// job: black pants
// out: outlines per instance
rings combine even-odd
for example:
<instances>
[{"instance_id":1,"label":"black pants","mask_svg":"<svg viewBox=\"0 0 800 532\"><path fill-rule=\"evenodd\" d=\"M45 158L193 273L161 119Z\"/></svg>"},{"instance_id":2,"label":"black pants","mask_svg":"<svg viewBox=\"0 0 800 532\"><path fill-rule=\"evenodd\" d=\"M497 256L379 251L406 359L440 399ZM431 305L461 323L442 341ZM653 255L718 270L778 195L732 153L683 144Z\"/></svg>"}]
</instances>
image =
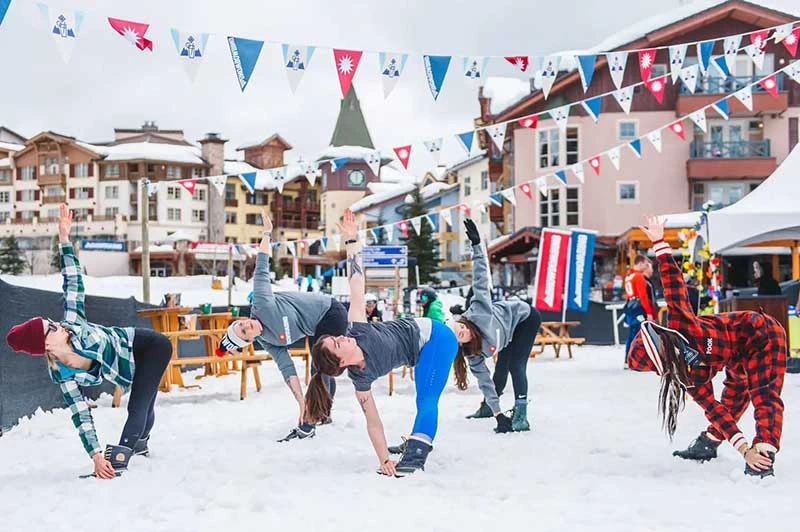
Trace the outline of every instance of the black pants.
<instances>
[{"instance_id":1,"label":"black pants","mask_svg":"<svg viewBox=\"0 0 800 532\"><path fill-rule=\"evenodd\" d=\"M530 316L518 324L513 333L511 341L498 355L493 380L497 394L501 395L506 385L510 372L515 396L515 400L527 400L528 384L526 370L529 357L537 334L541 324L541 315L535 308L531 308Z\"/></svg>"},{"instance_id":2,"label":"black pants","mask_svg":"<svg viewBox=\"0 0 800 532\"><path fill-rule=\"evenodd\" d=\"M326 335L338 336L346 334L348 326L347 310L342 303L337 300L332 299L331 307L324 315L322 319L317 326L313 337L309 339L309 348L313 347L321 336ZM335 395L336 387L336 382L333 377L323 376L323 381L327 386L331 396ZM311 373L312 375L316 374L316 370L312 364Z\"/></svg>"},{"instance_id":3,"label":"black pants","mask_svg":"<svg viewBox=\"0 0 800 532\"><path fill-rule=\"evenodd\" d=\"M119 445L133 448L137 441L147 439L153 426L155 418L154 407L159 384L171 357L172 351L171 343L167 337L151 329L136 328L133 345L133 356L135 368L128 404L128 417L120 439Z\"/></svg>"}]
</instances>

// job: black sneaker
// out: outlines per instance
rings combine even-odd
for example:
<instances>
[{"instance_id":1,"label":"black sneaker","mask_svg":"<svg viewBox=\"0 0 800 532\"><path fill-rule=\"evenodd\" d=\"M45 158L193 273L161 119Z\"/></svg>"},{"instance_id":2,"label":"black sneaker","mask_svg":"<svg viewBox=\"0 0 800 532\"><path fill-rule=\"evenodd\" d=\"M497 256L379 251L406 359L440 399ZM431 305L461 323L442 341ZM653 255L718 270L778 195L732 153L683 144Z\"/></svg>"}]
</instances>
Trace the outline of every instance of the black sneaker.
<instances>
[{"instance_id":1,"label":"black sneaker","mask_svg":"<svg viewBox=\"0 0 800 532\"><path fill-rule=\"evenodd\" d=\"M758 470L750 467L749 463L745 465L744 475L751 476L763 478L774 476L774 471L773 467L775 458L775 453L768 451L766 453L771 460L773 464L766 469L762 470Z\"/></svg>"},{"instance_id":2,"label":"black sneaker","mask_svg":"<svg viewBox=\"0 0 800 532\"><path fill-rule=\"evenodd\" d=\"M149 436L144 438L137 441L133 448L133 455L136 456L145 456L145 457L149 456L149 450L148 446Z\"/></svg>"},{"instance_id":3,"label":"black sneaker","mask_svg":"<svg viewBox=\"0 0 800 532\"><path fill-rule=\"evenodd\" d=\"M684 459L697 461L702 463L717 457L717 450L722 441L714 441L707 437L704 431L689 445L687 449L673 452L673 455Z\"/></svg>"},{"instance_id":4,"label":"black sneaker","mask_svg":"<svg viewBox=\"0 0 800 532\"><path fill-rule=\"evenodd\" d=\"M300 439L313 438L315 435L315 426L311 424L305 423L291 430L289 434L285 437L277 441L280 442L284 442L289 441L295 439Z\"/></svg>"},{"instance_id":5,"label":"black sneaker","mask_svg":"<svg viewBox=\"0 0 800 532\"><path fill-rule=\"evenodd\" d=\"M400 460L396 466L396 473L398 477L413 473L418 470L423 470L427 457L432 450L432 446L425 442L414 438L411 438L405 441L405 450Z\"/></svg>"},{"instance_id":6,"label":"black sneaker","mask_svg":"<svg viewBox=\"0 0 800 532\"><path fill-rule=\"evenodd\" d=\"M466 416L466 419L472 419L491 418L495 416L485 401L482 401L477 411L470 415Z\"/></svg>"}]
</instances>

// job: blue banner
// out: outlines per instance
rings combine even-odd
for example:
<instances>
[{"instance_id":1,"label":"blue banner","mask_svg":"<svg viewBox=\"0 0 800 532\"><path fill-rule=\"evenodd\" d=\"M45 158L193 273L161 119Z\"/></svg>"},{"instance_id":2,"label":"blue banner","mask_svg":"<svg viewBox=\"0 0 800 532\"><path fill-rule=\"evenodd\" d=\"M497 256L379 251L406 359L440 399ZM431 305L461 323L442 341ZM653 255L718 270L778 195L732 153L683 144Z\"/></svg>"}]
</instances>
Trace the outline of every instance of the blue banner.
<instances>
[{"instance_id":1,"label":"blue banner","mask_svg":"<svg viewBox=\"0 0 800 532\"><path fill-rule=\"evenodd\" d=\"M228 37L228 42L239 85L243 93L254 70L256 64L264 43L263 41L253 40L236 37Z\"/></svg>"},{"instance_id":2,"label":"blue banner","mask_svg":"<svg viewBox=\"0 0 800 532\"><path fill-rule=\"evenodd\" d=\"M584 312L588 311L590 286L596 234L592 232L577 230L572 230L570 243L569 274L567 288L567 309Z\"/></svg>"},{"instance_id":3,"label":"blue banner","mask_svg":"<svg viewBox=\"0 0 800 532\"><path fill-rule=\"evenodd\" d=\"M3 20L10 5L11 1L12 0L0 0L0 24L2 24Z\"/></svg>"},{"instance_id":4,"label":"blue banner","mask_svg":"<svg viewBox=\"0 0 800 532\"><path fill-rule=\"evenodd\" d=\"M435 100L437 100L440 93L447 72L450 64L451 56L438 56L424 55L424 61L425 71L430 90Z\"/></svg>"},{"instance_id":5,"label":"blue banner","mask_svg":"<svg viewBox=\"0 0 800 532\"><path fill-rule=\"evenodd\" d=\"M88 251L90 250L95 251L113 251L122 252L126 251L126 243L118 241L96 240L82 240L81 242L80 249Z\"/></svg>"}]
</instances>

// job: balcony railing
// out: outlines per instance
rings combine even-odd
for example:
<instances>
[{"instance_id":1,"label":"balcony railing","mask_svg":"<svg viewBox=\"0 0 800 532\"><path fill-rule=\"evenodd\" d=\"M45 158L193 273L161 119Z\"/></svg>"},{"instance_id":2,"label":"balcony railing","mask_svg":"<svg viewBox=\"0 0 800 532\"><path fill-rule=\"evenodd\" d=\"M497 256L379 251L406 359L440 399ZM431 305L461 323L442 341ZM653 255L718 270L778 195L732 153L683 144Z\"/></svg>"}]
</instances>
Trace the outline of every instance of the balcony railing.
<instances>
[{"instance_id":1,"label":"balcony railing","mask_svg":"<svg viewBox=\"0 0 800 532\"><path fill-rule=\"evenodd\" d=\"M759 141L734 141L730 142L702 141L696 140L691 143L690 148L690 157L693 159L726 159L763 158L767 158L771 157L770 141L768 139Z\"/></svg>"},{"instance_id":2,"label":"balcony railing","mask_svg":"<svg viewBox=\"0 0 800 532\"><path fill-rule=\"evenodd\" d=\"M751 76L731 76L727 78L719 76L710 76L706 78L702 78L698 80L695 92L691 93L685 85L681 83L680 90L680 95L727 94L733 93L751 84L753 92L766 92L764 88L757 83L764 76L755 75ZM784 77L782 71L775 76L779 92L784 90Z\"/></svg>"},{"instance_id":3,"label":"balcony railing","mask_svg":"<svg viewBox=\"0 0 800 532\"><path fill-rule=\"evenodd\" d=\"M320 202L314 202L306 201L303 207L301 200L291 200L281 202L281 210L292 212L300 212L302 208L310 212L320 212ZM270 203L270 207L273 211L278 209L278 203L274 202L274 201Z\"/></svg>"},{"instance_id":4,"label":"balcony railing","mask_svg":"<svg viewBox=\"0 0 800 532\"><path fill-rule=\"evenodd\" d=\"M238 207L238 200L236 199L227 199L226 197L225 202L225 207Z\"/></svg>"},{"instance_id":5,"label":"balcony railing","mask_svg":"<svg viewBox=\"0 0 800 532\"><path fill-rule=\"evenodd\" d=\"M57 204L63 203L67 200L65 195L51 195L49 196L45 196L41 199L43 204L52 204L56 203Z\"/></svg>"}]
</instances>

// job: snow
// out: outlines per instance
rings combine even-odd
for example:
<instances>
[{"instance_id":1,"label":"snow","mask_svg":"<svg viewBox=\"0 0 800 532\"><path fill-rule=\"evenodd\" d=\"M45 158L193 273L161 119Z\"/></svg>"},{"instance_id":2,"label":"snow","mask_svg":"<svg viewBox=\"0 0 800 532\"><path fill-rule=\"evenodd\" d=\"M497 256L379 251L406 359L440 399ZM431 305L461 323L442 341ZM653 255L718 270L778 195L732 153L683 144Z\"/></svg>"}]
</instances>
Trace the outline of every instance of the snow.
<instances>
[{"instance_id":1,"label":"snow","mask_svg":"<svg viewBox=\"0 0 800 532\"><path fill-rule=\"evenodd\" d=\"M490 111L491 114L498 114L509 107L527 97L530 93L530 81L516 78L502 77L489 77L486 81L483 92L484 97L491 98Z\"/></svg>"},{"instance_id":2,"label":"snow","mask_svg":"<svg viewBox=\"0 0 800 532\"><path fill-rule=\"evenodd\" d=\"M426 200L431 198L442 192L456 188L460 185L457 183L450 184L442 182L434 182L423 187L420 192L422 198ZM412 203L413 199L410 194L405 197L405 203Z\"/></svg>"},{"instance_id":3,"label":"snow","mask_svg":"<svg viewBox=\"0 0 800 532\"><path fill-rule=\"evenodd\" d=\"M167 251L168 252L175 251L174 244L151 244L147 247L151 253L156 252L163 252ZM143 252L143 246L139 246L132 251L134 252ZM194 240L194 238L190 238L189 240Z\"/></svg>"},{"instance_id":4,"label":"snow","mask_svg":"<svg viewBox=\"0 0 800 532\"><path fill-rule=\"evenodd\" d=\"M0 159L0 167L6 167L10 166L10 159L8 158L2 158L4 159Z\"/></svg>"},{"instance_id":5,"label":"snow","mask_svg":"<svg viewBox=\"0 0 800 532\"><path fill-rule=\"evenodd\" d=\"M105 156L104 161L146 160L204 165L207 163L202 159L200 148L193 146L143 142L137 143L126 143L110 146L99 146L86 143L78 142L83 147Z\"/></svg>"},{"instance_id":6,"label":"snow","mask_svg":"<svg viewBox=\"0 0 800 532\"><path fill-rule=\"evenodd\" d=\"M383 202L410 192L417 187L413 184L399 184L380 192L368 195L353 203L350 208L354 212L360 212L373 206Z\"/></svg>"},{"instance_id":7,"label":"snow","mask_svg":"<svg viewBox=\"0 0 800 532\"><path fill-rule=\"evenodd\" d=\"M224 168L223 172L227 175L240 175L244 173L256 172L259 170L248 163L244 161L238 160L225 160L224 164Z\"/></svg>"},{"instance_id":8,"label":"snow","mask_svg":"<svg viewBox=\"0 0 800 532\"><path fill-rule=\"evenodd\" d=\"M393 164L386 164L381 167L380 172L380 178L381 182L394 183L417 183L421 180L414 176L410 175L404 170L396 168Z\"/></svg>"},{"instance_id":9,"label":"snow","mask_svg":"<svg viewBox=\"0 0 800 532\"><path fill-rule=\"evenodd\" d=\"M247 399L239 401L239 374L196 380L191 373L183 379L202 388L159 393L150 458L133 457L128 473L113 482L76 479L91 468L66 410L36 414L0 438L2 477L0 503L4 531L60 529L74 515L90 515L82 510L91 501L91 520L109 530L196 531L255 530L268 523L270 529L404 531L560 530L591 532L730 530L765 530L784 532L796 529L796 494L800 467L799 424L785 424L784 445L776 463L777 477L762 482L742 477L743 459L725 443L717 460L701 465L675 459L670 452L687 444L707 425L699 408L690 402L681 416L673 445L661 432L657 414L658 377L621 370L622 348L586 347L576 349L574 360L554 358L550 349L529 363L531 433L494 435L492 420L464 420L481 400L473 379L466 393L449 384L440 402L439 432L425 471L399 480L376 475L377 460L368 440L363 417L347 377L340 377L332 425L321 427L314 439L277 444L293 425L298 409L271 361L261 365L262 392L257 393L250 379ZM372 390L390 443L409 432L414 414L414 384L396 372L394 396L387 395L387 378L379 380ZM111 397L103 396L93 413L102 443L115 442L126 418L126 397L122 408L110 409ZM800 380L788 374L783 393L789 421L800 403ZM743 416L742 429L753 435L752 409ZM511 393L503 395L503 407L511 408Z\"/></svg>"},{"instance_id":10,"label":"snow","mask_svg":"<svg viewBox=\"0 0 800 532\"><path fill-rule=\"evenodd\" d=\"M335 159L344 157L354 159L363 159L375 152L375 149L358 146L328 146L317 156L317 160L326 159ZM387 156L381 158L388 160Z\"/></svg>"},{"instance_id":11,"label":"snow","mask_svg":"<svg viewBox=\"0 0 800 532\"><path fill-rule=\"evenodd\" d=\"M0 142L0 151L5 151L14 152L23 150L26 146L14 143Z\"/></svg>"}]
</instances>

